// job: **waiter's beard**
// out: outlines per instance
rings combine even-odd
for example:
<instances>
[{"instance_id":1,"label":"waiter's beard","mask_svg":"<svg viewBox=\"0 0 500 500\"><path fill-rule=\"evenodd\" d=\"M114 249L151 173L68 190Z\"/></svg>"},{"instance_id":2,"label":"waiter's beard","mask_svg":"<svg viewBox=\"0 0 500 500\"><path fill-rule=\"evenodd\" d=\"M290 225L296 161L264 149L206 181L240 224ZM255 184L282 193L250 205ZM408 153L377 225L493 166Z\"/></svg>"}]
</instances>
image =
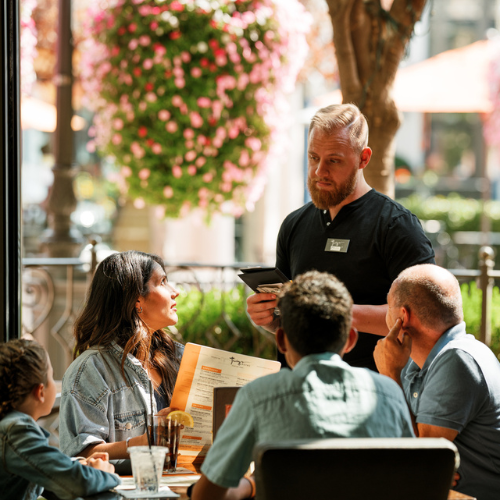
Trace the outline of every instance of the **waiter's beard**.
<instances>
[{"instance_id":1,"label":"waiter's beard","mask_svg":"<svg viewBox=\"0 0 500 500\"><path fill-rule=\"evenodd\" d=\"M321 177L313 180L309 175L307 182L309 192L313 203L318 209L327 210L331 207L335 207L341 203L354 192L357 182L357 176L358 172L355 170L351 176L342 185L333 187L333 189L327 190L323 190L316 187L316 182L322 180ZM332 182L326 179L325 179L325 181Z\"/></svg>"}]
</instances>

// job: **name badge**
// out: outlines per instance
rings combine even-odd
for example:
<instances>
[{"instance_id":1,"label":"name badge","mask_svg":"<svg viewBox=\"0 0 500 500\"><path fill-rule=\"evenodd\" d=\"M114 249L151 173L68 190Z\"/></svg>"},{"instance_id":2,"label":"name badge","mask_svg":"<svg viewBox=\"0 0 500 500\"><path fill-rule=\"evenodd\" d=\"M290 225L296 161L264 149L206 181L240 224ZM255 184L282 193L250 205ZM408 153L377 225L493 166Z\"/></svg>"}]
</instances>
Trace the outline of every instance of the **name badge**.
<instances>
[{"instance_id":1,"label":"name badge","mask_svg":"<svg viewBox=\"0 0 500 500\"><path fill-rule=\"evenodd\" d=\"M325 251L330 252L343 253L347 253L350 240L328 238L326 244Z\"/></svg>"}]
</instances>

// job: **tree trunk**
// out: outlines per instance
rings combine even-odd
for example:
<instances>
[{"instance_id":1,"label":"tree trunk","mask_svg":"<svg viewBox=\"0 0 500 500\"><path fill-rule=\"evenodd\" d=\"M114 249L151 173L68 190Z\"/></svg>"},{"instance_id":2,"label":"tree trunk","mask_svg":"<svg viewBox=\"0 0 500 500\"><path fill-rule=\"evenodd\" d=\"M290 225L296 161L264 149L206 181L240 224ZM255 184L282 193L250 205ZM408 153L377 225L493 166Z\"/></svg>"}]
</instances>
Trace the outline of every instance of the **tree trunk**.
<instances>
[{"instance_id":1,"label":"tree trunk","mask_svg":"<svg viewBox=\"0 0 500 500\"><path fill-rule=\"evenodd\" d=\"M344 103L355 103L367 118L370 132L369 144L373 151L373 155L365 174L368 183L377 190L392 197L394 196L394 170L395 136L401 122L400 117L391 95L392 88L398 67L416 22L420 19L426 0L386 0L384 4L392 3L387 10L382 7L381 0L327 0L334 31L334 42Z\"/></svg>"}]
</instances>

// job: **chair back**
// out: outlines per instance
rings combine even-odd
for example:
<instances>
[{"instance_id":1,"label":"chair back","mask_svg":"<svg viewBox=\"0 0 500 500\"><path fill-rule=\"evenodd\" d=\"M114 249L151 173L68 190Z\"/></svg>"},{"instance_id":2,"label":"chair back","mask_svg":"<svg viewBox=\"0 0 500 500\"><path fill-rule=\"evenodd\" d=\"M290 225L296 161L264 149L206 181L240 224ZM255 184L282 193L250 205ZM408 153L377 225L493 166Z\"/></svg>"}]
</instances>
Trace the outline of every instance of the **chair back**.
<instances>
[{"instance_id":1,"label":"chair back","mask_svg":"<svg viewBox=\"0 0 500 500\"><path fill-rule=\"evenodd\" d=\"M214 387L213 404L213 413L212 436L212 440L213 442L220 427L225 419L236 396L237 391L239 390L240 386L225 386L221 387Z\"/></svg>"},{"instance_id":2,"label":"chair back","mask_svg":"<svg viewBox=\"0 0 500 500\"><path fill-rule=\"evenodd\" d=\"M455 445L446 439L378 438L362 439L332 439L297 441L285 443L272 443L257 445L254 450L256 473L257 500L337 499L342 500L447 500L454 473L458 466L459 456Z\"/></svg>"}]
</instances>

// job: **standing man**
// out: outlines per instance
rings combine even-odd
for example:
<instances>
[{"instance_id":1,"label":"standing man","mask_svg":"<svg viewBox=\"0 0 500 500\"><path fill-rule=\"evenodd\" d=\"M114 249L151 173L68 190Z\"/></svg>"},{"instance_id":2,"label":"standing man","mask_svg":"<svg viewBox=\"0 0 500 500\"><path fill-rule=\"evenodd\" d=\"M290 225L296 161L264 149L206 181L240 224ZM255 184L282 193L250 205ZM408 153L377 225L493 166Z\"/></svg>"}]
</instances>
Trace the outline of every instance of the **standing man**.
<instances>
[{"instance_id":1,"label":"standing man","mask_svg":"<svg viewBox=\"0 0 500 500\"><path fill-rule=\"evenodd\" d=\"M479 500L497 500L500 495L500 364L490 349L471 335L467 335L463 317L461 292L457 279L446 270L434 265L420 265L404 270L393 283L388 296L387 326L392 329L385 339L379 340L375 350L375 359L380 372L396 381L403 389L414 420L415 433L420 437L442 437L454 442L460 454L459 480L454 488Z\"/></svg>"},{"instance_id":2,"label":"standing man","mask_svg":"<svg viewBox=\"0 0 500 500\"><path fill-rule=\"evenodd\" d=\"M371 188L366 182L363 172L370 160L372 152L368 145L368 126L365 118L355 105L346 104L329 106L319 110L310 122L308 146L308 186L312 202L293 212L284 220L278 236L276 266L291 279L311 269L332 273L345 284L354 301L353 326L360 332L357 347L343 358L353 366L367 367L376 370L372 352L379 337L387 334L385 318L387 308L386 297L392 282L403 269L416 264L434 262L434 252L417 218L402 206ZM277 303L275 294L260 293L247 298L248 313L255 324L274 332L279 325L279 319L273 313Z\"/></svg>"}]
</instances>

